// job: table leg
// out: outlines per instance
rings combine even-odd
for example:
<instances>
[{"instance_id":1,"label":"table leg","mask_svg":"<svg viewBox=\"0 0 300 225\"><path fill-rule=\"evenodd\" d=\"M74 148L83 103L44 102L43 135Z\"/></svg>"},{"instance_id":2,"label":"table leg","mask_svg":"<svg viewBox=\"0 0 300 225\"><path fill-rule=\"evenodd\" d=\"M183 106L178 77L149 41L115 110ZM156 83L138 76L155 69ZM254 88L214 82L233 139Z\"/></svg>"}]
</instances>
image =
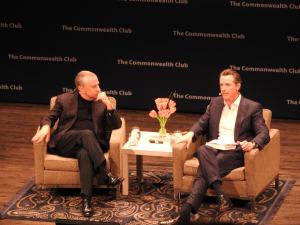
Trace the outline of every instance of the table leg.
<instances>
[{"instance_id":1,"label":"table leg","mask_svg":"<svg viewBox=\"0 0 300 225\"><path fill-rule=\"evenodd\" d=\"M128 171L129 173L128 168L128 154L124 153L123 153L122 157L123 161L122 166L122 171L124 180L122 184L122 194L124 195L128 195L129 193L129 182Z\"/></svg>"},{"instance_id":2,"label":"table leg","mask_svg":"<svg viewBox=\"0 0 300 225\"><path fill-rule=\"evenodd\" d=\"M143 179L143 156L141 155L136 155L136 172L139 186L140 190L141 190Z\"/></svg>"}]
</instances>

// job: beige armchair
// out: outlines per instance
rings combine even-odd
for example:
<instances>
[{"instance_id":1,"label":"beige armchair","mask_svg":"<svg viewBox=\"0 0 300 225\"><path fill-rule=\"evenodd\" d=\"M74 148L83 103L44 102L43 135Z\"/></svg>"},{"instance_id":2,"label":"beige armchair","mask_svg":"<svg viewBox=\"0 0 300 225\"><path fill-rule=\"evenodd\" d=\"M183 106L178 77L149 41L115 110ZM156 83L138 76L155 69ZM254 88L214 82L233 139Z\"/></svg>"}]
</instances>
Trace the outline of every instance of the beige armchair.
<instances>
[{"instance_id":1,"label":"beige armchair","mask_svg":"<svg viewBox=\"0 0 300 225\"><path fill-rule=\"evenodd\" d=\"M263 109L263 116L267 126L270 130L270 141L261 152L257 149L245 153L244 163L244 167L237 168L230 172L227 176L223 177L223 192L232 198L236 198L250 200L253 207L255 203L255 199L273 180L278 188L280 160L280 133L278 129L270 129L272 114L271 110ZM196 175L199 162L193 155L193 154L198 146L205 143L205 137L201 137L186 150L186 144L176 144L173 149L173 174L174 198L179 202L181 192L190 192ZM208 194L213 194L213 191L209 189Z\"/></svg>"},{"instance_id":2,"label":"beige armchair","mask_svg":"<svg viewBox=\"0 0 300 225\"><path fill-rule=\"evenodd\" d=\"M80 187L80 182L78 162L77 159L67 158L52 154L47 153L47 145L45 141L40 143L33 143L34 154L35 168L35 183L38 187L43 188L75 188ZM105 153L105 157L107 162L107 169L111 171L115 175L120 176L122 165L120 148L125 142L125 138L126 132L125 127L125 122L124 118L121 118L122 122L121 128L112 131L110 142L110 147L109 152ZM56 98L57 97L52 97L50 103L50 108L53 108ZM110 101L111 101L115 109L116 103L115 98L109 97ZM53 129L57 128L55 125Z\"/></svg>"}]
</instances>

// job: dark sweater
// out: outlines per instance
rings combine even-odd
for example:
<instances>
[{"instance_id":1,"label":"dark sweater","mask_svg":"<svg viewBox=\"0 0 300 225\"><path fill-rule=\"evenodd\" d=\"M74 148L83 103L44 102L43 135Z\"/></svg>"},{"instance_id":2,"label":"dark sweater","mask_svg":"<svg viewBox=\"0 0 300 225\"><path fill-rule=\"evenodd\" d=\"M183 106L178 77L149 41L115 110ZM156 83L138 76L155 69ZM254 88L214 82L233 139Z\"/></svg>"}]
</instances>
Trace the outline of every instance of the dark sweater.
<instances>
[{"instance_id":1,"label":"dark sweater","mask_svg":"<svg viewBox=\"0 0 300 225\"><path fill-rule=\"evenodd\" d=\"M78 93L78 106L77 119L75 123L72 128L72 129L77 130L83 130L87 129L93 131L94 131L92 117L92 105L93 101L88 101L84 99Z\"/></svg>"}]
</instances>

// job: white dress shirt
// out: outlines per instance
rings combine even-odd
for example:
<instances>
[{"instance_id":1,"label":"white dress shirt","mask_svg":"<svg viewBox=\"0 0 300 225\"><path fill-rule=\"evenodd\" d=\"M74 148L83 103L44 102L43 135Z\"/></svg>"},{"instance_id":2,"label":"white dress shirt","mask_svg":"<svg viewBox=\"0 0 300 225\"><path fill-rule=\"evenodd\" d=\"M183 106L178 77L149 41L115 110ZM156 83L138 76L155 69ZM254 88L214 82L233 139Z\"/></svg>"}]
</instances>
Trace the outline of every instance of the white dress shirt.
<instances>
[{"instance_id":1,"label":"white dress shirt","mask_svg":"<svg viewBox=\"0 0 300 225\"><path fill-rule=\"evenodd\" d=\"M234 138L234 133L235 125L238 109L240 103L241 97L241 95L239 95L239 96L234 102L229 109L228 105L224 102L223 112L222 110L222 112L220 121L219 126L219 135L218 139L221 143L228 144L235 143Z\"/></svg>"}]
</instances>

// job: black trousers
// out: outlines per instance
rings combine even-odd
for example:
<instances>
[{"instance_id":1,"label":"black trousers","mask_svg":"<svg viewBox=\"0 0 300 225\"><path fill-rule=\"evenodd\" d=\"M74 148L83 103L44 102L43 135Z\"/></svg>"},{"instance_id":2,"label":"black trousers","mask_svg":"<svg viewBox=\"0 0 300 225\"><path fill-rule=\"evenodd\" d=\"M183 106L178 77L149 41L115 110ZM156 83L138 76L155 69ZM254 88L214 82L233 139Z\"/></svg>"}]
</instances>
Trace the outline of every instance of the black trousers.
<instances>
[{"instance_id":1,"label":"black trousers","mask_svg":"<svg viewBox=\"0 0 300 225\"><path fill-rule=\"evenodd\" d=\"M70 130L64 134L60 140L55 147L55 152L59 155L65 157L74 158L78 159L80 173L81 191L82 195L92 196L92 189L93 179L96 173L104 174L106 175L107 173L105 165L105 159L104 154L94 133L90 130Z\"/></svg>"},{"instance_id":2,"label":"black trousers","mask_svg":"<svg viewBox=\"0 0 300 225\"><path fill-rule=\"evenodd\" d=\"M208 188L210 187L213 182L217 181L221 181L221 177L225 176L232 170L236 168L240 167L244 165L244 153L241 149L224 151L215 149L202 144L197 150L195 154L199 161L199 165L196 178L193 185L192 190L186 202L191 205L194 213L197 211L200 206Z\"/></svg>"}]
</instances>

